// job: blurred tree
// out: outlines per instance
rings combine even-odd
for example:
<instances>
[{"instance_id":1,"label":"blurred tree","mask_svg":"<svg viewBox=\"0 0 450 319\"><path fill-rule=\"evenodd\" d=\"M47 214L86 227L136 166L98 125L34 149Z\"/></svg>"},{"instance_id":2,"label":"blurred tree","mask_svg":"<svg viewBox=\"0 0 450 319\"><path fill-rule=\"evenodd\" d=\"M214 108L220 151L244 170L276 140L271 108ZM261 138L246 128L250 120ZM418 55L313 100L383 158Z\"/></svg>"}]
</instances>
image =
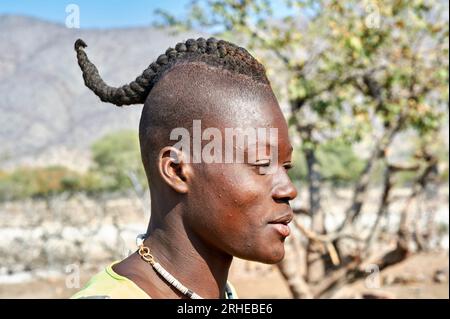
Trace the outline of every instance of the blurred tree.
<instances>
[{"instance_id":1,"label":"blurred tree","mask_svg":"<svg viewBox=\"0 0 450 319\"><path fill-rule=\"evenodd\" d=\"M141 160L138 137L134 131L119 131L108 134L94 143L91 148L93 158L95 165L92 171L100 174L102 187L108 190L113 191L128 189L133 187L146 188L147 182Z\"/></svg>"},{"instance_id":2,"label":"blurred tree","mask_svg":"<svg viewBox=\"0 0 450 319\"><path fill-rule=\"evenodd\" d=\"M0 171L0 201L39 197L46 198L65 192L69 194L79 192L84 192L93 196L107 192L123 192L132 188L143 198L148 187L144 170L141 162L138 138L133 131L119 131L102 137L92 145L92 154L94 165L90 170L84 173L75 172L65 167L60 166L38 167L21 167L9 172Z\"/></svg>"},{"instance_id":3,"label":"blurred tree","mask_svg":"<svg viewBox=\"0 0 450 319\"><path fill-rule=\"evenodd\" d=\"M334 140L326 141L318 145L316 150L318 167L323 182L329 181L334 186L349 186L357 180L364 166L364 161L355 154L351 144L346 141L335 139ZM295 164L292 170L289 171L289 176L294 180L302 181L307 179L307 167L303 148L297 147L294 149L293 160ZM350 166L352 169L348 170Z\"/></svg>"},{"instance_id":4,"label":"blurred tree","mask_svg":"<svg viewBox=\"0 0 450 319\"><path fill-rule=\"evenodd\" d=\"M80 191L83 187L81 174L72 171L62 166L50 166L48 167L40 167L32 168L22 167L10 172L6 172L0 173L0 200L15 200L17 199L42 197L44 198L65 192L70 193Z\"/></svg>"}]
</instances>

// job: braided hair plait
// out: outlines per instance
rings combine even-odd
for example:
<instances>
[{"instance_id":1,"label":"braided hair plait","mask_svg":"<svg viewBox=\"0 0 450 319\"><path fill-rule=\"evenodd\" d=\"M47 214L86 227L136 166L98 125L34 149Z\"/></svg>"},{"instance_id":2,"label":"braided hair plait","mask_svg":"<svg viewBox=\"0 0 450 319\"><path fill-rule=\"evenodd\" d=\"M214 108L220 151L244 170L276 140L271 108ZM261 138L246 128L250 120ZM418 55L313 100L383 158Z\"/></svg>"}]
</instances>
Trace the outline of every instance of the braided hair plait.
<instances>
[{"instance_id":1,"label":"braided hair plait","mask_svg":"<svg viewBox=\"0 0 450 319\"><path fill-rule=\"evenodd\" d=\"M251 77L258 82L268 84L264 67L244 49L226 41L213 38L206 40L203 37L196 40L192 39L179 43L173 48L169 48L152 63L133 81L118 88L112 87L106 84L100 76L97 68L89 59L84 50L87 46L83 40L78 39L74 45L77 56L78 63L82 71L85 84L91 90L104 102L108 102L118 106L136 104L143 104L146 98L163 73L180 61L196 62L200 61L212 66L224 69Z\"/></svg>"}]
</instances>

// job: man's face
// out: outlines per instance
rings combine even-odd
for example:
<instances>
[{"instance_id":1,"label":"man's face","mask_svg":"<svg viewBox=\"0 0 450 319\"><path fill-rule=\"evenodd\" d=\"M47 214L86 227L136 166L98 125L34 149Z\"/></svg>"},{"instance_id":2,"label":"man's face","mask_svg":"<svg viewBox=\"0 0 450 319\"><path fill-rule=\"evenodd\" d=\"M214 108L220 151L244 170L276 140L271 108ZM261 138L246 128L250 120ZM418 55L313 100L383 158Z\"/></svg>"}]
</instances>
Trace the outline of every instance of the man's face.
<instances>
[{"instance_id":1,"label":"man's face","mask_svg":"<svg viewBox=\"0 0 450 319\"><path fill-rule=\"evenodd\" d=\"M215 122L222 135L226 135L225 128L242 128L265 129L274 128L278 130L276 140L257 140L266 148L264 152L258 152L258 147L244 146L244 161L240 163L203 163L193 164L193 177L190 182L187 204L190 212L185 218L190 227L203 241L228 254L244 259L268 263L278 263L284 256L284 242L289 233L289 227L285 225L292 219L293 213L288 201L296 198L297 192L286 172L291 166L292 147L289 140L287 125L277 102L270 88L263 85L258 92L247 95L231 94L222 102L224 110L228 106L235 111L235 105L239 105L239 116L231 115L228 120L219 120ZM234 147L234 151L238 151L239 147ZM269 150L276 153L271 156ZM209 128L214 123L209 121Z\"/></svg>"}]
</instances>

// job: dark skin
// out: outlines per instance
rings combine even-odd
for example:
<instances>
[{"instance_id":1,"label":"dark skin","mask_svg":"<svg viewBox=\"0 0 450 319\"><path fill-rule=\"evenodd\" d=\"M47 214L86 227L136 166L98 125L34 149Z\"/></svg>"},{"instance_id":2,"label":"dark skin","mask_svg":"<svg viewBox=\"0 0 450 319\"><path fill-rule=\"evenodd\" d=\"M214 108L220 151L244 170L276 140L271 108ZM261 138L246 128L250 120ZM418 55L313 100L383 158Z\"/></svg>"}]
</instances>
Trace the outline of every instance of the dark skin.
<instances>
[{"instance_id":1,"label":"dark skin","mask_svg":"<svg viewBox=\"0 0 450 319\"><path fill-rule=\"evenodd\" d=\"M276 221L288 222L294 216L288 201L296 198L297 192L286 172L291 166L292 147L289 140L287 125L270 85L255 83L242 76L207 68L199 72L197 65L195 79L191 75L195 66L186 65L167 73L157 84L145 104L168 103L181 100L189 107L200 107L207 110L199 117L195 111L188 112L193 116L186 120L202 119L202 128L217 127L225 137L225 127L278 128L278 159L275 164L268 156L256 157L256 161L250 163L247 157L245 163L188 163L184 153L172 147L168 141L163 141L158 154L148 172L151 191L151 217L144 245L151 248L153 256L164 268L188 288L205 298L223 298L229 270L233 257L272 264L281 261L284 256L284 241L286 236L277 231ZM156 273L151 266L135 253L114 266L116 272L130 279L153 298L179 298L183 296ZM158 102L157 96L169 92L176 92L180 85L184 85L182 92L190 97L188 101L179 96L167 95ZM273 174L261 174L259 167L274 164L275 170ZM249 150L247 144L245 152Z\"/></svg>"}]
</instances>

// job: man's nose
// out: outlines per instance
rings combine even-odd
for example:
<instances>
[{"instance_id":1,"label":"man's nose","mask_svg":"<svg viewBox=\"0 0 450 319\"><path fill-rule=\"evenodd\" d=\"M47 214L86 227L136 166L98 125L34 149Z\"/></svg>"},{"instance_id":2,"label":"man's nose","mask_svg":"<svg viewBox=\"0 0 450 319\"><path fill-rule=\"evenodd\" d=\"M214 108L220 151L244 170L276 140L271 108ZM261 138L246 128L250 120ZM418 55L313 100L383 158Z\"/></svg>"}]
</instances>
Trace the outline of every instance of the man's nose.
<instances>
[{"instance_id":1,"label":"man's nose","mask_svg":"<svg viewBox=\"0 0 450 319\"><path fill-rule=\"evenodd\" d=\"M283 170L283 172L279 176L273 191L273 196L274 200L278 202L282 201L287 202L291 200L295 199L298 193L296 187L295 187L287 173Z\"/></svg>"}]
</instances>

